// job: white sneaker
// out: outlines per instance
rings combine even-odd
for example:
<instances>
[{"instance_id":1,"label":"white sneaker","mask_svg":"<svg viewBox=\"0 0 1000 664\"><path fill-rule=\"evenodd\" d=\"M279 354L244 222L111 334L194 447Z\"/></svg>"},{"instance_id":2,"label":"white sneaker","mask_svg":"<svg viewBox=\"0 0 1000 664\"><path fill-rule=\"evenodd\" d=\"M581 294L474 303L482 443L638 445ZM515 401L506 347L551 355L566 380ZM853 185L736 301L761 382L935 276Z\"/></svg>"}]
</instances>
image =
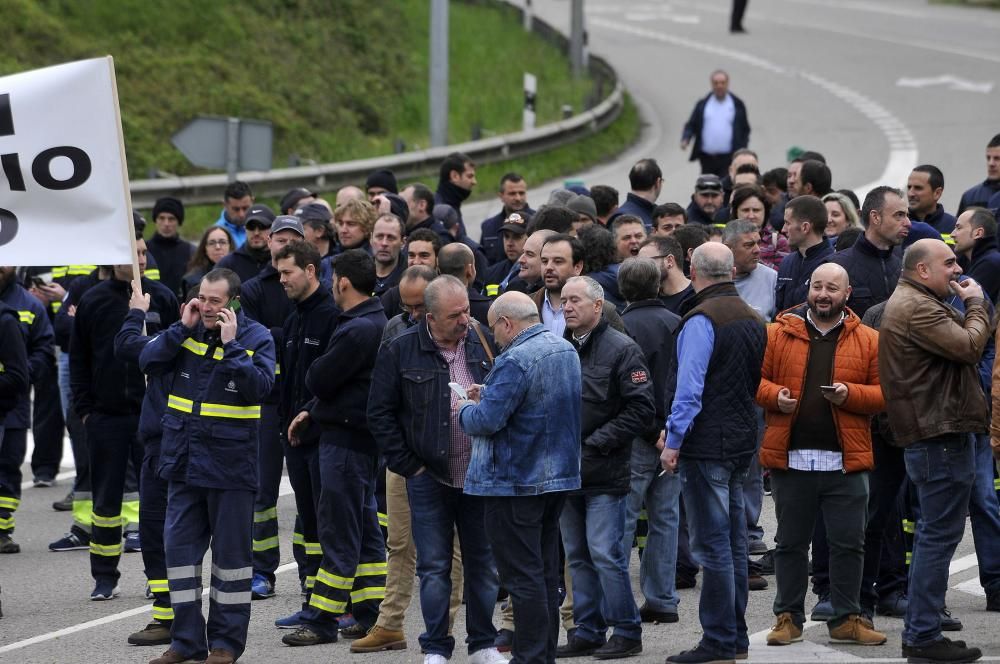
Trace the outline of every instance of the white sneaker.
<instances>
[{"instance_id":1,"label":"white sneaker","mask_svg":"<svg viewBox=\"0 0 1000 664\"><path fill-rule=\"evenodd\" d=\"M469 664L499 664L509 662L495 647L490 647L482 649L471 654L469 658Z\"/></svg>"},{"instance_id":2,"label":"white sneaker","mask_svg":"<svg viewBox=\"0 0 1000 664\"><path fill-rule=\"evenodd\" d=\"M449 660L442 655L438 654L426 654L424 658L424 664L447 664L448 661Z\"/></svg>"}]
</instances>

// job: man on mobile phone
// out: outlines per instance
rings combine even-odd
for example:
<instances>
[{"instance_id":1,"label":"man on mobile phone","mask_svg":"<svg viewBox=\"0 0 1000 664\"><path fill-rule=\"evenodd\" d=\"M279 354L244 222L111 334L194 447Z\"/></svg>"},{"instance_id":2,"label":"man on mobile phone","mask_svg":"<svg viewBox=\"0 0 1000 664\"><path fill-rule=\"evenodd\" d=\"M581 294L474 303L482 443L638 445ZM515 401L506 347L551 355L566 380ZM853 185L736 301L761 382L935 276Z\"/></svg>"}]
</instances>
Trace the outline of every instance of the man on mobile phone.
<instances>
[{"instance_id":1,"label":"man on mobile phone","mask_svg":"<svg viewBox=\"0 0 1000 664\"><path fill-rule=\"evenodd\" d=\"M869 418L884 407L878 372L878 333L861 324L860 318L845 306L851 292L847 270L829 262L813 271L806 303L782 313L770 328L757 400L767 410L767 427L760 455L761 465L771 469L771 484L778 522L774 558L777 593L773 608L778 621L767 637L767 645L786 645L801 639L808 574L808 552L817 513L823 512L830 550L833 618L827 622L831 641L875 646L885 643L886 637L872 628L871 615L864 615L860 603L870 471L874 468Z\"/></svg>"}]
</instances>

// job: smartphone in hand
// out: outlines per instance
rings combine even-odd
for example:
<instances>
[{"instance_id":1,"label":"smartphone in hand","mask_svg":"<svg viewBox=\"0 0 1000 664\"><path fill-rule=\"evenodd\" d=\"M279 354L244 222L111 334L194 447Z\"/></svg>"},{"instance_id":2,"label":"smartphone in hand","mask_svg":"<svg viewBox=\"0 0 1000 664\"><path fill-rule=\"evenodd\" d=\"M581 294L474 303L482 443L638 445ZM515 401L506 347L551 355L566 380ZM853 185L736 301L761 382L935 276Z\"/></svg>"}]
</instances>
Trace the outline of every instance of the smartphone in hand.
<instances>
[{"instance_id":1,"label":"smartphone in hand","mask_svg":"<svg viewBox=\"0 0 1000 664\"><path fill-rule=\"evenodd\" d=\"M455 382L449 382L448 385L451 390L462 400L467 400L468 396L466 390L459 384Z\"/></svg>"}]
</instances>

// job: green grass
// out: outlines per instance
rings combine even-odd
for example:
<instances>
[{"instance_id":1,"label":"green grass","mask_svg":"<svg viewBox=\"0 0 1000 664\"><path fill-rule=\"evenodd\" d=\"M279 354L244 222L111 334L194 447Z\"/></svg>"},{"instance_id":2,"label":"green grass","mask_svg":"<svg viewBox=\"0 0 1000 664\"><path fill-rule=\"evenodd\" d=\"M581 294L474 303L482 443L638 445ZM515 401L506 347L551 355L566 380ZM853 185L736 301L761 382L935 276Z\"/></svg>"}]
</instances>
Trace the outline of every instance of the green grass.
<instances>
[{"instance_id":1,"label":"green grass","mask_svg":"<svg viewBox=\"0 0 1000 664\"><path fill-rule=\"evenodd\" d=\"M477 177L478 185L469 201L495 197L496 186L504 172L515 171L523 175L530 186L577 172L589 166L610 160L637 140L640 128L640 120L636 108L628 96L621 114L614 122L602 131L572 144L539 154L477 166ZM193 240L199 238L204 228L216 221L221 210L221 205L187 206L182 235ZM435 173L429 173L423 178L410 181L422 181L433 189L436 185L437 177ZM277 199L259 199L276 210ZM324 192L327 199L332 201L334 192ZM599 183L589 181L588 186ZM479 239L473 232L473 239Z\"/></svg>"},{"instance_id":2,"label":"green grass","mask_svg":"<svg viewBox=\"0 0 1000 664\"><path fill-rule=\"evenodd\" d=\"M143 179L152 168L181 175L206 172L191 166L169 142L170 136L198 114L238 116L272 121L275 130L274 167L288 166L292 157L324 163L392 153L396 141L401 139L409 150L428 146L428 65L429 1L397 0L391 3L354 0L171 0L3 0L4 48L0 50L0 75L111 53L115 59L130 175ZM450 2L450 143L467 142L476 126L486 135L517 130L521 125L523 71L537 74L539 87L538 124L558 119L562 103L581 110L594 84L588 79L572 81L567 60L555 47L524 31L513 9L490 2Z\"/></svg>"}]
</instances>

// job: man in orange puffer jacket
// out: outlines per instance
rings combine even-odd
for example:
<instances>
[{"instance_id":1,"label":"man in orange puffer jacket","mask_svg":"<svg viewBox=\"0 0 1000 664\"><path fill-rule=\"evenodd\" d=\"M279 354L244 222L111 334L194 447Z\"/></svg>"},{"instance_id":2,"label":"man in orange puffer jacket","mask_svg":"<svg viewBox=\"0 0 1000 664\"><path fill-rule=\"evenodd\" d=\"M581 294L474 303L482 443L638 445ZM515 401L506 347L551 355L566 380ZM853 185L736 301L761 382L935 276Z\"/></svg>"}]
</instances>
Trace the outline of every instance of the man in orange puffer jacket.
<instances>
[{"instance_id":1,"label":"man in orange puffer jacket","mask_svg":"<svg viewBox=\"0 0 1000 664\"><path fill-rule=\"evenodd\" d=\"M870 428L871 416L885 408L878 374L878 333L864 325L846 305L851 292L847 271L835 264L823 264L812 273L807 303L782 312L768 330L768 342L756 401L766 409L767 428L760 454L761 465L771 469L771 484L778 523L774 556L777 591L773 609L778 622L767 638L768 645L784 645L800 640L804 617L804 600L808 582L808 552L817 513L822 510L830 548L832 620L827 623L831 641L880 646L886 639L861 612L860 599L870 471L874 466Z\"/></svg>"}]
</instances>

